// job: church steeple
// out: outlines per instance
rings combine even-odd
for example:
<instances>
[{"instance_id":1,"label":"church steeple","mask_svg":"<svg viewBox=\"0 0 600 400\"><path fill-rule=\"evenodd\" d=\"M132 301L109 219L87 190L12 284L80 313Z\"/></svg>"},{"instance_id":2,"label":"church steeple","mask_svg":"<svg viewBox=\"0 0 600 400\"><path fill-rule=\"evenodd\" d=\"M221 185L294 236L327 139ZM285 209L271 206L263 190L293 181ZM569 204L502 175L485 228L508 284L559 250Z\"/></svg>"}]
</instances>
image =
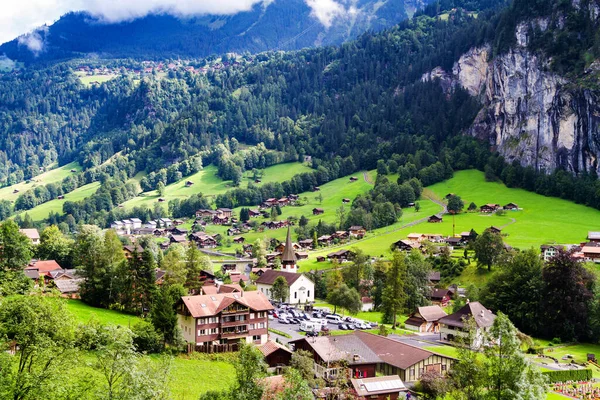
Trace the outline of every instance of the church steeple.
<instances>
[{"instance_id":1,"label":"church steeple","mask_svg":"<svg viewBox=\"0 0 600 400\"><path fill-rule=\"evenodd\" d=\"M282 270L288 272L297 272L297 266L296 264L297 260L291 238L291 231L289 225L288 228L285 246L282 256Z\"/></svg>"}]
</instances>

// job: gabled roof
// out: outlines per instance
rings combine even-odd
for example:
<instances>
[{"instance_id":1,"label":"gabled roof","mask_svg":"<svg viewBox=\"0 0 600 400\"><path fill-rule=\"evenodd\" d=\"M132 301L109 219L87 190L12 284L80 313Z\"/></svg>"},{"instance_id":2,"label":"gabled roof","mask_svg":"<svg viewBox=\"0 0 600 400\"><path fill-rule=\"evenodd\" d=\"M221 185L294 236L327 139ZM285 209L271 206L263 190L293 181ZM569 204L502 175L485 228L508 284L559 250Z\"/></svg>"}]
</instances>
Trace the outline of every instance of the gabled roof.
<instances>
[{"instance_id":1,"label":"gabled roof","mask_svg":"<svg viewBox=\"0 0 600 400\"><path fill-rule=\"evenodd\" d=\"M490 327L493 323L496 317L491 311L487 309L479 302L469 302L458 311L439 320L440 323L447 325L461 328L464 327L466 320L473 318L477 327L482 328Z\"/></svg>"},{"instance_id":2,"label":"gabled roof","mask_svg":"<svg viewBox=\"0 0 600 400\"><path fill-rule=\"evenodd\" d=\"M283 350L289 353L293 353L288 348L274 341L270 340L269 340L264 344L258 347L258 348L265 357L266 357L275 352L279 350Z\"/></svg>"},{"instance_id":3,"label":"gabled roof","mask_svg":"<svg viewBox=\"0 0 600 400\"><path fill-rule=\"evenodd\" d=\"M596 231L589 231L588 234L588 240L600 240L600 232Z\"/></svg>"},{"instance_id":4,"label":"gabled roof","mask_svg":"<svg viewBox=\"0 0 600 400\"><path fill-rule=\"evenodd\" d=\"M236 302L249 308L255 311L263 311L272 310L273 307L267 297L261 292L253 291L241 293L225 293L208 295L188 296L182 297L182 300L192 317L197 318L215 315L230 305Z\"/></svg>"},{"instance_id":5,"label":"gabled roof","mask_svg":"<svg viewBox=\"0 0 600 400\"><path fill-rule=\"evenodd\" d=\"M127 252L133 253L137 251L137 253L141 255L142 252L143 254L144 249L140 246L127 245L122 247L124 248L122 249L129 251Z\"/></svg>"},{"instance_id":6,"label":"gabled roof","mask_svg":"<svg viewBox=\"0 0 600 400\"><path fill-rule=\"evenodd\" d=\"M85 280L80 278L79 279L59 280L55 280L54 283L59 291L64 294L67 293L77 293L79 290L79 285Z\"/></svg>"},{"instance_id":7,"label":"gabled roof","mask_svg":"<svg viewBox=\"0 0 600 400\"><path fill-rule=\"evenodd\" d=\"M30 265L25 268L25 270L37 270L39 274L40 273L45 273L50 271L61 270L63 270L62 269L58 263L54 260L45 260L43 261L36 261L34 262Z\"/></svg>"},{"instance_id":8,"label":"gabled roof","mask_svg":"<svg viewBox=\"0 0 600 400\"><path fill-rule=\"evenodd\" d=\"M256 283L259 284L272 285L279 276L283 276L286 280L289 287L290 286L303 275L299 274L290 272L279 271L273 270L266 270L256 281Z\"/></svg>"},{"instance_id":9,"label":"gabled roof","mask_svg":"<svg viewBox=\"0 0 600 400\"><path fill-rule=\"evenodd\" d=\"M440 298L440 299L447 295L449 296L451 294L449 289L433 289L431 294L431 298L433 299L436 298Z\"/></svg>"},{"instance_id":10,"label":"gabled roof","mask_svg":"<svg viewBox=\"0 0 600 400\"><path fill-rule=\"evenodd\" d=\"M33 240L38 240L41 238L37 229L19 229L19 231L30 239Z\"/></svg>"},{"instance_id":11,"label":"gabled roof","mask_svg":"<svg viewBox=\"0 0 600 400\"><path fill-rule=\"evenodd\" d=\"M447 316L447 313L440 307L436 305L431 306L418 307L417 311L420 316L426 321L431 322L436 321L443 317Z\"/></svg>"}]
</instances>

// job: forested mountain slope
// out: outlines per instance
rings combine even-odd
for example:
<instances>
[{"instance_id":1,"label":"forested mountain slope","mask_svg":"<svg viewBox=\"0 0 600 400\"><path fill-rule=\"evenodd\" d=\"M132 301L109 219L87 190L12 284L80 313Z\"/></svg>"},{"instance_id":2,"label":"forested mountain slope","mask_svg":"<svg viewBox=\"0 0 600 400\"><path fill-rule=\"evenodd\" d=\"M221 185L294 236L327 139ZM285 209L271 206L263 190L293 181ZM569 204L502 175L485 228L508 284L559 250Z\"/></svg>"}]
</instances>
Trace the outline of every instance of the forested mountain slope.
<instances>
[{"instance_id":1,"label":"forested mountain slope","mask_svg":"<svg viewBox=\"0 0 600 400\"><path fill-rule=\"evenodd\" d=\"M290 50L316 46L338 44L356 37L366 31L379 31L392 26L405 19L431 0L362 0L357 2L341 1L343 10L333 16L330 21L322 21L317 18L305 0L278 0L264 3L259 2L249 11L227 16L214 15L179 17L163 14L154 14L134 20L108 24L86 13L71 13L64 16L47 29L40 29L35 34L43 44L43 50L32 52L17 39L0 46L0 53L14 60L31 62L71 58L93 53L102 57L113 58L133 57L140 59L150 59L170 57L203 57L230 52L247 52L255 53L270 50Z\"/></svg>"}]
</instances>

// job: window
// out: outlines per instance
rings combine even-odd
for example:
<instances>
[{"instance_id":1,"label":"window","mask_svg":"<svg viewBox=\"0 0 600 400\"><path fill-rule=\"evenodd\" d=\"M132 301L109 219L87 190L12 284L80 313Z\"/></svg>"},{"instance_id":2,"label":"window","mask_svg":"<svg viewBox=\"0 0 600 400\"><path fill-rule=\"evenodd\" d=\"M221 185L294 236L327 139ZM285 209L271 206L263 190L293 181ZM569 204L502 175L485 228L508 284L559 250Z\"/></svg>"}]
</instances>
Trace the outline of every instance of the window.
<instances>
[{"instance_id":1,"label":"window","mask_svg":"<svg viewBox=\"0 0 600 400\"><path fill-rule=\"evenodd\" d=\"M255 318L255 314L254 313L250 313L250 319L254 319Z\"/></svg>"},{"instance_id":2,"label":"window","mask_svg":"<svg viewBox=\"0 0 600 400\"><path fill-rule=\"evenodd\" d=\"M307 297L310 298L310 290L308 290L307 293Z\"/></svg>"},{"instance_id":3,"label":"window","mask_svg":"<svg viewBox=\"0 0 600 400\"><path fill-rule=\"evenodd\" d=\"M442 363L441 369L442 371L446 371L447 369L447 365L443 364Z\"/></svg>"},{"instance_id":4,"label":"window","mask_svg":"<svg viewBox=\"0 0 600 400\"><path fill-rule=\"evenodd\" d=\"M253 335L252 340L255 341L259 341L261 340L261 336L259 335Z\"/></svg>"},{"instance_id":5,"label":"window","mask_svg":"<svg viewBox=\"0 0 600 400\"><path fill-rule=\"evenodd\" d=\"M297 299L297 292L294 292L294 298Z\"/></svg>"}]
</instances>

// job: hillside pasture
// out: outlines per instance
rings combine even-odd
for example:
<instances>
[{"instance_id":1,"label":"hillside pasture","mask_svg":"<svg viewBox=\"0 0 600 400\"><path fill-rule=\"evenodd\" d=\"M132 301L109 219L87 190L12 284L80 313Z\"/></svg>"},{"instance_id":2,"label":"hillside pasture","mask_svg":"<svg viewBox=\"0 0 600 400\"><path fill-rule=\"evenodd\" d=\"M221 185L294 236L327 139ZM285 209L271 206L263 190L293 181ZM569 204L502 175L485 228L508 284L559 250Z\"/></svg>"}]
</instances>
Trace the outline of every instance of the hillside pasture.
<instances>
[{"instance_id":1,"label":"hillside pasture","mask_svg":"<svg viewBox=\"0 0 600 400\"><path fill-rule=\"evenodd\" d=\"M81 83L88 87L91 87L94 83L95 82L99 84L110 81L111 80L118 76L114 74L108 74L106 75L78 75Z\"/></svg>"},{"instance_id":2,"label":"hillside pasture","mask_svg":"<svg viewBox=\"0 0 600 400\"><path fill-rule=\"evenodd\" d=\"M67 201L78 201L86 198L94 194L100 186L100 182L94 182L80 187L71 192L66 194L63 199L55 199L39 205L29 210L23 212L19 214L22 218L26 213L35 221L40 221L48 218L51 212L54 212L63 215L63 204Z\"/></svg>"},{"instance_id":3,"label":"hillside pasture","mask_svg":"<svg viewBox=\"0 0 600 400\"><path fill-rule=\"evenodd\" d=\"M18 197L22 193L37 186L60 182L66 177L73 174L72 169L78 172L81 171L81 167L77 162L73 162L60 167L54 167L28 181L24 181L7 187L0 188L0 199L4 200L15 201ZM15 189L19 191L18 193L14 193Z\"/></svg>"}]
</instances>

